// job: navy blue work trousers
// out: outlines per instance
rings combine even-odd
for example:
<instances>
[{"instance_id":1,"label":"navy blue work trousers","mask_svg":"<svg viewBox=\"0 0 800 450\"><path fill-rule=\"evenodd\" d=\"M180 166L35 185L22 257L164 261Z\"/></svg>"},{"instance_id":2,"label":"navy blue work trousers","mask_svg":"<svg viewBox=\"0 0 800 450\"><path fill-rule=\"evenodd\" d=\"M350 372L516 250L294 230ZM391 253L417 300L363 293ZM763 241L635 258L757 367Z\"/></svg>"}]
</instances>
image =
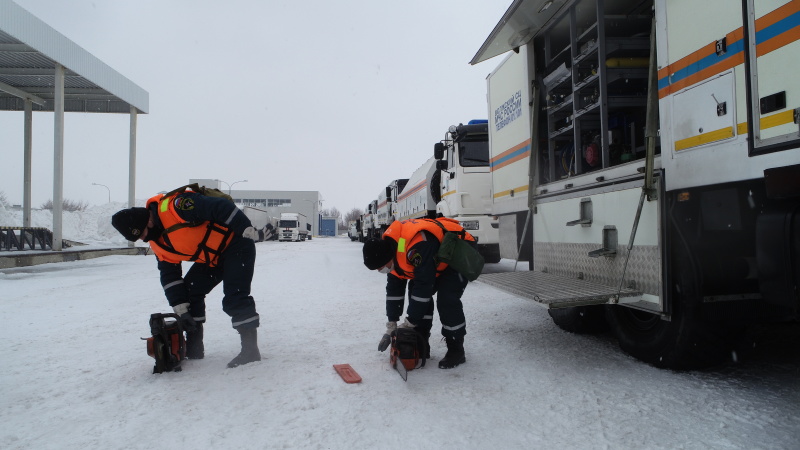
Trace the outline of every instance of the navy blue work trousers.
<instances>
[{"instance_id":1,"label":"navy blue work trousers","mask_svg":"<svg viewBox=\"0 0 800 450\"><path fill-rule=\"evenodd\" d=\"M460 337L466 335L466 322L461 298L469 281L453 269L449 267L436 278L435 288L436 306L442 326L441 333L444 337ZM432 320L434 309L433 301L425 302L412 301L408 303L407 315L412 323L419 324L417 328L428 330L432 329ZM409 284L413 284L414 280L410 280ZM411 285L408 290L411 292Z\"/></svg>"},{"instance_id":2,"label":"navy blue work trousers","mask_svg":"<svg viewBox=\"0 0 800 450\"><path fill-rule=\"evenodd\" d=\"M254 241L247 238L235 237L223 252L218 265L210 268L207 264L194 263L183 279L189 296L189 309L192 317L205 317L205 298L219 283L223 282L223 292L224 296L222 302L223 311L231 317L232 325L235 329L254 328L259 327L259 318L253 297L250 295L256 252Z\"/></svg>"}]
</instances>

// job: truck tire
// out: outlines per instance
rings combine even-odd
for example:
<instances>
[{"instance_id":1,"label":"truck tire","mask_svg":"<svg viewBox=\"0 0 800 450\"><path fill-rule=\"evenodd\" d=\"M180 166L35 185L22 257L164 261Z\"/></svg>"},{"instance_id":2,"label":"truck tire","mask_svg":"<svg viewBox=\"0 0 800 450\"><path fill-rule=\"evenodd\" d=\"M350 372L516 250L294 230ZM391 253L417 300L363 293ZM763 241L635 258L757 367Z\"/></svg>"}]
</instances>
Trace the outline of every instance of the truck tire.
<instances>
[{"instance_id":1,"label":"truck tire","mask_svg":"<svg viewBox=\"0 0 800 450\"><path fill-rule=\"evenodd\" d=\"M610 327L614 333L622 350L632 356L657 367L681 370L701 368L721 363L730 359L732 347L727 343L731 340L722 324L710 322L702 317L699 277L696 263L683 243L677 243L678 250L673 251L672 265L674 277L671 292L671 303L670 320L664 320L659 315L620 305L606 305L606 317Z\"/></svg>"},{"instance_id":2,"label":"truck tire","mask_svg":"<svg viewBox=\"0 0 800 450\"><path fill-rule=\"evenodd\" d=\"M603 305L595 305L591 306L583 306L567 308L549 309L548 312L556 325L563 330L569 332L579 334L593 334L607 331L609 327L605 317Z\"/></svg>"},{"instance_id":3,"label":"truck tire","mask_svg":"<svg viewBox=\"0 0 800 450\"><path fill-rule=\"evenodd\" d=\"M484 258L484 263L496 263L500 262L501 258L499 247L499 245L479 245L479 251Z\"/></svg>"}]
</instances>

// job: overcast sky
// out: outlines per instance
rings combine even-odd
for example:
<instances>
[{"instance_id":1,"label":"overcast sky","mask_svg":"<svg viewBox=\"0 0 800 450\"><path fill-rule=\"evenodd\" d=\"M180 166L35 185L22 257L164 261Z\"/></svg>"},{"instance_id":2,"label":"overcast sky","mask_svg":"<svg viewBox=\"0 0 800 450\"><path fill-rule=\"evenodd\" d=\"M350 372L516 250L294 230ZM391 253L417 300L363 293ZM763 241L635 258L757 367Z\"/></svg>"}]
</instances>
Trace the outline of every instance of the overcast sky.
<instances>
[{"instance_id":1,"label":"overcast sky","mask_svg":"<svg viewBox=\"0 0 800 450\"><path fill-rule=\"evenodd\" d=\"M498 57L473 67L468 64L510 4L511 0L413 0L401 2L368 0L255 1L139 0L131 3L106 0L15 0L18 4L150 93L150 111L138 119L136 198L141 199L188 182L190 178L217 178L230 183L245 179L233 189L321 191L324 208L335 207L344 213L355 207L363 209L390 180L409 177L432 153L434 143L442 139L449 125L487 117L486 77L502 59ZM93 205L108 202L108 191L94 182L109 186L112 201L127 200L129 115L67 113L65 119L64 170L64 198ZM23 203L23 112L0 112L0 189L12 204ZM53 197L53 114L34 113L32 204L35 208Z\"/></svg>"}]
</instances>

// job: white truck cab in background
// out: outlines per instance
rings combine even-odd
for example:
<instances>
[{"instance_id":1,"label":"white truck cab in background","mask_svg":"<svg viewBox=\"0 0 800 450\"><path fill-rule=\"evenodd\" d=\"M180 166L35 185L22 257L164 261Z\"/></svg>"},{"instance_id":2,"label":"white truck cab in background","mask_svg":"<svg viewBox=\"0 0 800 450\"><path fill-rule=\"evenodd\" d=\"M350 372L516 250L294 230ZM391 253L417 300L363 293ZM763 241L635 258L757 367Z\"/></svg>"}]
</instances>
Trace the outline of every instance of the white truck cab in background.
<instances>
[{"instance_id":1,"label":"white truck cab in background","mask_svg":"<svg viewBox=\"0 0 800 450\"><path fill-rule=\"evenodd\" d=\"M356 220L350 220L348 226L348 236L352 242L353 241L359 240L359 236L358 225Z\"/></svg>"},{"instance_id":2,"label":"white truck cab in background","mask_svg":"<svg viewBox=\"0 0 800 450\"><path fill-rule=\"evenodd\" d=\"M437 161L436 168L441 171L438 196L439 201L436 207L437 215L455 219L477 239L479 250L487 263L495 263L500 261L498 218L492 215L492 182L490 170L488 125L486 120L473 120L465 125L451 126L444 140L434 145L434 157Z\"/></svg>"},{"instance_id":3,"label":"white truck cab in background","mask_svg":"<svg viewBox=\"0 0 800 450\"><path fill-rule=\"evenodd\" d=\"M305 215L296 212L292 213L281 213L280 220L278 226L278 241L303 241L310 238L307 219Z\"/></svg>"}]
</instances>

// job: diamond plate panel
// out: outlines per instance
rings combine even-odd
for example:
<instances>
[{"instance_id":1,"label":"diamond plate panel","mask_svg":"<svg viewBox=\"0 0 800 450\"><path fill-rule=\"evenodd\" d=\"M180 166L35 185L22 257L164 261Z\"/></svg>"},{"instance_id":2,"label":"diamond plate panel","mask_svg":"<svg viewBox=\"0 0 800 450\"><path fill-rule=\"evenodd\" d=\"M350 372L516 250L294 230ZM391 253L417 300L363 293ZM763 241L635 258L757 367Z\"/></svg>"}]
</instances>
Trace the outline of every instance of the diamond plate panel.
<instances>
[{"instance_id":1,"label":"diamond plate panel","mask_svg":"<svg viewBox=\"0 0 800 450\"><path fill-rule=\"evenodd\" d=\"M588 257L588 253L599 248L600 244L550 243L535 243L534 248L534 270L547 272L571 278L580 278L610 286L618 286L623 269L627 248L622 245L618 246L616 257ZM660 296L662 286L660 249L656 246L635 246L632 250L625 276L624 288L631 288L647 294Z\"/></svg>"},{"instance_id":2,"label":"diamond plate panel","mask_svg":"<svg viewBox=\"0 0 800 450\"><path fill-rule=\"evenodd\" d=\"M482 275L478 281L491 285L501 290L533 300L549 308L559 308L612 303L620 299L641 297L641 293L626 288L618 293L617 288L585 280L576 279L553 274L533 271L524 272L506 272Z\"/></svg>"}]
</instances>

